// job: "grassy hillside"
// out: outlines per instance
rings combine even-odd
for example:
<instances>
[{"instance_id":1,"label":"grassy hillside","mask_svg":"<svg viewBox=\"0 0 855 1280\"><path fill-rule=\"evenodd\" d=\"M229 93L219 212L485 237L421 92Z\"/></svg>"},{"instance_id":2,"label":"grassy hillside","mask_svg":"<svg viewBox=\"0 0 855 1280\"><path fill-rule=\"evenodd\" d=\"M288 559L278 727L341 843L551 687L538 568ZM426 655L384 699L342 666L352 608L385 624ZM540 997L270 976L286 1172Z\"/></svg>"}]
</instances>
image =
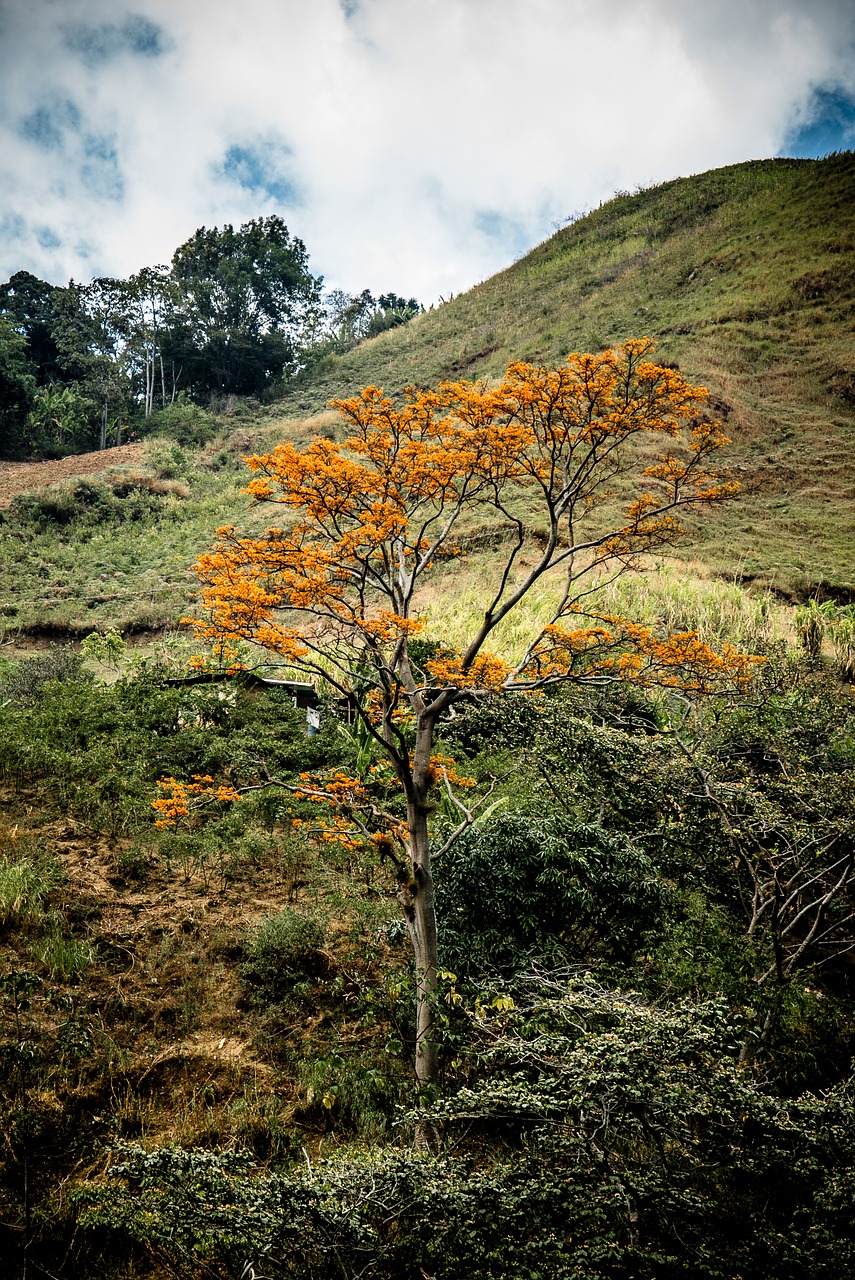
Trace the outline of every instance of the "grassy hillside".
<instances>
[{"instance_id":1,"label":"grassy hillside","mask_svg":"<svg viewBox=\"0 0 855 1280\"><path fill-rule=\"evenodd\" d=\"M855 352L852 303L855 281L855 154L818 161L775 160L734 166L617 198L568 226L511 267L456 299L339 357L329 357L284 401L249 420L221 419L221 433L201 450L153 440L131 476L66 485L35 499L16 498L0 524L0 626L8 633L86 633L94 627L160 628L187 613L197 584L189 567L221 522L248 522L241 456L286 435L299 442L336 429L327 401L373 381L391 392L448 378L496 378L513 358L557 363L571 350L596 350L646 332L657 340L659 359L677 362L689 378L707 386L733 440L729 461L742 486L738 501L690 520L692 572L775 589L797 600L828 593L844 603L855 593ZM461 581L442 581L441 590L465 594L480 566L472 558Z\"/></svg>"},{"instance_id":2,"label":"grassy hillside","mask_svg":"<svg viewBox=\"0 0 855 1280\"><path fill-rule=\"evenodd\" d=\"M768 588L808 597L820 584L843 599L852 589L853 361L852 157L740 166L613 200L470 293L328 364L281 405L172 440L163 436L70 470L0 477L0 747L0 1275L15 1280L189 1280L465 1277L470 1280L636 1276L836 1279L855 1267L850 1191L855 1182L851 1065L855 1048L853 801L855 794L855 620L828 605L794 609ZM513 356L558 362L569 349L602 347L643 331L658 337L660 355L709 385L732 432L742 499L701 521L687 558L601 589L608 610L766 655L749 699L704 701L688 715L684 697L632 687L574 687L462 706L440 726L440 746L489 804L435 865L441 972L436 1005L441 1085L413 1097L415 975L400 902L407 895L383 841L330 838L304 779L359 774L387 807L379 752L328 703L315 736L284 689L182 679L188 650L169 635L137 652L102 645L103 667L62 643L22 656L35 631L56 639L109 627L161 629L187 612L196 583L189 565L220 523L262 524L267 509L249 510L241 458L285 435L299 443L338 430L325 400L373 380L393 390L450 376L496 377ZM429 635L457 645L484 609L480 593L496 554L496 529L468 524L465 559L442 562L419 599ZM496 646L510 655L549 612L548 581L507 619ZM223 795L155 822L175 781L215 780ZM459 822L459 807L437 785L431 831L441 838Z\"/></svg>"},{"instance_id":3,"label":"grassy hillside","mask_svg":"<svg viewBox=\"0 0 855 1280\"><path fill-rule=\"evenodd\" d=\"M855 354L852 305L855 292L855 155L848 153L823 160L773 160L736 165L616 198L563 229L508 269L399 330L386 333L328 364L285 405L293 414L319 410L329 398L373 381L392 393L411 383L427 385L445 378L492 378L514 358L557 363L571 350L596 350L644 333L656 338L660 359L677 361L687 376L709 387L734 443L730 458L743 485L742 499L727 511L695 522L693 552L716 571L757 579L803 596L822 586L845 594L855 589L855 456Z\"/></svg>"}]
</instances>

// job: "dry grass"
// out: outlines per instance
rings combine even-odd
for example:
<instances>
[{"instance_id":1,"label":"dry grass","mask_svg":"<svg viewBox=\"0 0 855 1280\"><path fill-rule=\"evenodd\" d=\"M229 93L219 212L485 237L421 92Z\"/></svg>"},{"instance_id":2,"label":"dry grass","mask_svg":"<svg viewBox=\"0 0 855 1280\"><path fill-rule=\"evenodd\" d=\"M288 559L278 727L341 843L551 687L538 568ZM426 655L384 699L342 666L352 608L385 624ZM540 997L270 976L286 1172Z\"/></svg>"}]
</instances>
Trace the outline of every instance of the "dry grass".
<instances>
[{"instance_id":1,"label":"dry grass","mask_svg":"<svg viewBox=\"0 0 855 1280\"><path fill-rule=\"evenodd\" d=\"M648 624L664 633L692 630L713 646L727 642L749 652L762 652L773 642L793 638L792 610L765 588L747 588L734 581L713 577L702 563L680 564L653 561L646 570L625 575L608 584L592 582L586 606L593 612L618 615ZM488 584L497 580L497 572L487 556L481 556L476 563L458 563L424 590L419 602L427 634L460 650L476 631L489 598ZM551 619L560 596L560 583L547 579L536 587L495 631L489 647L508 661L520 660L528 643Z\"/></svg>"}]
</instances>

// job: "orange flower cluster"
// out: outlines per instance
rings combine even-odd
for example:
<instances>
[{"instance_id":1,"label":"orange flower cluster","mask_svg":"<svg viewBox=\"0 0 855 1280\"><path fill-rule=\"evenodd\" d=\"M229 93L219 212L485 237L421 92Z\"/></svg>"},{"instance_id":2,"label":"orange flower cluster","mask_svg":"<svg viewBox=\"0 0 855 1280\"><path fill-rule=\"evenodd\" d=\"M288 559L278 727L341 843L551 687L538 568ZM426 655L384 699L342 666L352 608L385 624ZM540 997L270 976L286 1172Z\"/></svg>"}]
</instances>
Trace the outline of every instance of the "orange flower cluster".
<instances>
[{"instance_id":1,"label":"orange flower cluster","mask_svg":"<svg viewBox=\"0 0 855 1280\"><path fill-rule=\"evenodd\" d=\"M211 648L210 653L201 655L192 655L187 662L188 669L198 673L207 672L222 674L234 675L247 670L246 663L242 661L239 651L226 640L217 639ZM181 621L188 622L188 618Z\"/></svg>"},{"instance_id":2,"label":"orange flower cluster","mask_svg":"<svg viewBox=\"0 0 855 1280\"><path fill-rule=\"evenodd\" d=\"M378 640L388 642L395 642L402 636L416 634L424 630L424 623L420 620L401 617L387 610L380 610L376 617L362 619L360 625L365 634L370 635Z\"/></svg>"},{"instance_id":3,"label":"orange flower cluster","mask_svg":"<svg viewBox=\"0 0 855 1280\"><path fill-rule=\"evenodd\" d=\"M407 824L394 810L395 802L400 802L402 787L389 762L381 761L371 767L365 780L354 778L338 770L324 774L302 773L294 796L329 808L334 816L329 820L313 820L310 824L300 818L291 819L294 828L307 828L325 840L353 850L372 844L381 849L395 845L406 849L408 834ZM476 779L458 773L454 759L443 755L431 755L428 770L428 781L435 786L444 780L454 787L471 788L476 786Z\"/></svg>"},{"instance_id":4,"label":"orange flower cluster","mask_svg":"<svg viewBox=\"0 0 855 1280\"><path fill-rule=\"evenodd\" d=\"M183 819L189 818L192 812L202 804L213 802L233 803L241 798L239 791L227 784L216 784L212 776L194 774L192 782L183 782L173 777L166 777L159 780L157 786L164 793L152 802L152 807L160 816L154 825L159 829L165 829L176 825Z\"/></svg>"},{"instance_id":5,"label":"orange flower cluster","mask_svg":"<svg viewBox=\"0 0 855 1280\"><path fill-rule=\"evenodd\" d=\"M731 687L745 691L750 685L754 668L766 659L743 653L725 642L718 652L700 638L696 631L675 633L665 638L658 637L647 627L613 615L603 615L593 626L568 630L558 626L548 627L523 678L542 679L571 673L578 678L613 678L647 687L658 686L696 694L708 694Z\"/></svg>"},{"instance_id":6,"label":"orange flower cluster","mask_svg":"<svg viewBox=\"0 0 855 1280\"><path fill-rule=\"evenodd\" d=\"M428 660L425 665L427 671L434 681L441 686L459 689L470 689L497 690L501 688L511 671L510 666L496 655L484 652L478 655L469 665L464 667L462 656L444 656Z\"/></svg>"},{"instance_id":7,"label":"orange flower cluster","mask_svg":"<svg viewBox=\"0 0 855 1280\"><path fill-rule=\"evenodd\" d=\"M433 753L430 758L428 777L434 783L439 782L443 777L449 784L471 789L477 785L476 780L471 777L459 774L456 768L456 761L452 758Z\"/></svg>"}]
</instances>

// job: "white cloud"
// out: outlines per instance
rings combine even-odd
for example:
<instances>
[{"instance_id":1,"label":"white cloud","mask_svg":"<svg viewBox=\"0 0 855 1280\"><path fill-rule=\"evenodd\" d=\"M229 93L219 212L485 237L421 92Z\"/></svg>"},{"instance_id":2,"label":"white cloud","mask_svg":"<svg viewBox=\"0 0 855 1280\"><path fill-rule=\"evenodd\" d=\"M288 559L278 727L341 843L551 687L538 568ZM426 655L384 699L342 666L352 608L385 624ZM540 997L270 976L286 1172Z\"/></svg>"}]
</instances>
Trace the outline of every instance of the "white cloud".
<instances>
[{"instance_id":1,"label":"white cloud","mask_svg":"<svg viewBox=\"0 0 855 1280\"><path fill-rule=\"evenodd\" d=\"M778 152L791 129L809 118L814 89L827 85L855 94L855 8L830 0L581 0L241 0L23 0L0 0L0 279L23 267L54 280L133 270L163 260L198 227L279 212L308 246L313 268L347 289L396 290L429 300L472 285L551 232L553 222L606 198L615 190Z\"/></svg>"}]
</instances>

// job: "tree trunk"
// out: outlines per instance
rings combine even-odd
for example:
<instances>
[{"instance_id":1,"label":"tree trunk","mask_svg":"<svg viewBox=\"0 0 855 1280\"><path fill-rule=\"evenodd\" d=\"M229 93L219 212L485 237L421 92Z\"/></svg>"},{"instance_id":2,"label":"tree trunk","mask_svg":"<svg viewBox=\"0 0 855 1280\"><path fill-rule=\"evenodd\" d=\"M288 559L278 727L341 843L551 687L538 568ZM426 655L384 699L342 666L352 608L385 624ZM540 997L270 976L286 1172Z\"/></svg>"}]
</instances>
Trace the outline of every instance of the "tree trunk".
<instances>
[{"instance_id":1,"label":"tree trunk","mask_svg":"<svg viewBox=\"0 0 855 1280\"><path fill-rule=\"evenodd\" d=\"M421 1086L434 1083L438 1077L438 1061L435 1036L434 996L437 978L437 930L433 881L431 873L428 837L427 804L419 797L410 800L408 807L409 846L412 865L412 878L405 908L416 968L416 1029L415 1072L417 1083Z\"/></svg>"}]
</instances>

